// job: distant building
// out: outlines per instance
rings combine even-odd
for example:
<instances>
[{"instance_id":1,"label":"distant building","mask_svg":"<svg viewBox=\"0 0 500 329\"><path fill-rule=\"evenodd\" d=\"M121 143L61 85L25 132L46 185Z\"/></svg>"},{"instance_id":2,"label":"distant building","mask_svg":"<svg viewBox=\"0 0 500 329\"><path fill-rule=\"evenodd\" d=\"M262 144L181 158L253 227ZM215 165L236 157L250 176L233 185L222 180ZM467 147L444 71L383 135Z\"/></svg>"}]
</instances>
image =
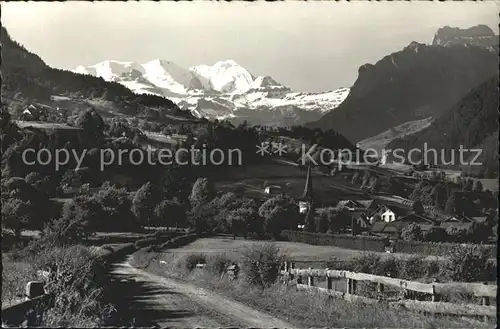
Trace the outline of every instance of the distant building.
<instances>
[{"instance_id":1,"label":"distant building","mask_svg":"<svg viewBox=\"0 0 500 329\"><path fill-rule=\"evenodd\" d=\"M381 215L381 217L382 221L387 222L392 222L396 220L396 214L391 210L387 208Z\"/></svg>"},{"instance_id":2,"label":"distant building","mask_svg":"<svg viewBox=\"0 0 500 329\"><path fill-rule=\"evenodd\" d=\"M281 186L275 185L265 186L264 192L267 194L273 194L278 192L281 191Z\"/></svg>"}]
</instances>

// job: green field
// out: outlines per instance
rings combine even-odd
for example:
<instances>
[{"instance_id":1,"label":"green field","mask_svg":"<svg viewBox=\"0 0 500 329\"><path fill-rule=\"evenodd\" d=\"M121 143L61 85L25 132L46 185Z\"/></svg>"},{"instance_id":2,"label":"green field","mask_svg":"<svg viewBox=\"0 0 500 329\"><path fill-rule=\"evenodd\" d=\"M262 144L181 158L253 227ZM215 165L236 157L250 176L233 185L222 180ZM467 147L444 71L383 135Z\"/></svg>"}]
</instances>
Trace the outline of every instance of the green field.
<instances>
[{"instance_id":1,"label":"green field","mask_svg":"<svg viewBox=\"0 0 500 329\"><path fill-rule=\"evenodd\" d=\"M227 168L223 174L213 177L217 188L226 191L232 191L238 194L242 194L257 198L264 199L269 197L264 191L264 185L277 185L281 187L280 192L298 197L302 194L306 180L306 172L295 166L276 163L265 163L240 167L235 167ZM318 200L326 205L335 204L340 199L366 199L363 193L358 191L341 175L334 177L327 176L317 172L312 172L313 189L314 193Z\"/></svg>"},{"instance_id":2,"label":"green field","mask_svg":"<svg viewBox=\"0 0 500 329\"><path fill-rule=\"evenodd\" d=\"M275 242L280 249L284 253L292 258L296 264L296 268L325 268L327 262L333 259L342 260L349 260L364 254L365 252L358 250L345 249L331 246L318 246L301 243L281 241ZM235 239L228 237L216 237L212 238L203 238L181 248L166 251L165 254L182 255L191 253L214 254L224 253L229 257L236 260L241 258L243 252L254 244L267 243L263 241L247 240L240 238ZM404 258L412 256L408 254L393 253L389 254L385 253L377 253L382 257L387 257L392 256ZM438 257L431 256L432 260Z\"/></svg>"}]
</instances>

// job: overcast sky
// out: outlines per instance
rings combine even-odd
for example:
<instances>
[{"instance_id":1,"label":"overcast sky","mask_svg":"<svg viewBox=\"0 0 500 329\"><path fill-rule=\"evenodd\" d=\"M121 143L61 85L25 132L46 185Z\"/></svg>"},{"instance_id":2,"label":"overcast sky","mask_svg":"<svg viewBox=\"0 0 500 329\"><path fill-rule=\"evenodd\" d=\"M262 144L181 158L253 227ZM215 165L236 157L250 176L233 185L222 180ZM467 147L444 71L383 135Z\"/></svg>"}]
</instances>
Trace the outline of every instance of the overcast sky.
<instances>
[{"instance_id":1,"label":"overcast sky","mask_svg":"<svg viewBox=\"0 0 500 329\"><path fill-rule=\"evenodd\" d=\"M246 3L228 2L148 2L14 2L2 3L2 22L13 38L38 55L50 66L66 69L71 69L79 65L92 65L107 59L142 63L157 58L169 60L185 67L200 64L212 64L219 60L232 59L250 71L254 76L268 75L298 91L320 91L352 85L357 77L358 67L366 63L374 63L387 54L400 50L412 41L430 43L437 29L445 25L465 28L479 24L487 24L498 34L498 15L500 6L498 1L484 2L306 2L290 1L277 3L261 2Z\"/></svg>"}]
</instances>

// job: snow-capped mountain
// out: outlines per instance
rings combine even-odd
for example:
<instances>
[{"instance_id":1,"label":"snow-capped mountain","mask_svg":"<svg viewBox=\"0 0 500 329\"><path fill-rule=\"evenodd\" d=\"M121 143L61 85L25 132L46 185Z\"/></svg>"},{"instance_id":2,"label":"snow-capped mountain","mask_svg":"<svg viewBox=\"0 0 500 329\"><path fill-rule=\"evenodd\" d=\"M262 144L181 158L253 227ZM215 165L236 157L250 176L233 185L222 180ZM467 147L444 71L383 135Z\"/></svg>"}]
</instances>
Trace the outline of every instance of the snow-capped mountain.
<instances>
[{"instance_id":1,"label":"snow-capped mountain","mask_svg":"<svg viewBox=\"0 0 500 329\"><path fill-rule=\"evenodd\" d=\"M156 59L143 64L108 60L88 67L78 66L73 72L81 74L88 74L101 77L105 80L117 82L139 94L153 94L166 97L177 103L180 108L190 110L196 117L205 117L211 119L228 119L235 122L246 120L252 124L279 125L302 124L306 122L319 119L323 114L332 110L342 103L349 93L349 87L322 93L306 93L294 92L271 77L267 76L254 77L250 72L232 60L220 61L212 65L199 65L186 69L166 60Z\"/></svg>"}]
</instances>

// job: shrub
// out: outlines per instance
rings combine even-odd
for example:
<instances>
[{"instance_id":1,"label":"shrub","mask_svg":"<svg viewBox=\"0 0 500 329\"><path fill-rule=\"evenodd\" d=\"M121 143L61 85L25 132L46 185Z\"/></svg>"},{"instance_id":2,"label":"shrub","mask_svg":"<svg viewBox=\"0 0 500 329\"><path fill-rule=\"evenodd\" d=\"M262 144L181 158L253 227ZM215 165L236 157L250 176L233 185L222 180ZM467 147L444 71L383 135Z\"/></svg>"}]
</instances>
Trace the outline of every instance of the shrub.
<instances>
[{"instance_id":1,"label":"shrub","mask_svg":"<svg viewBox=\"0 0 500 329\"><path fill-rule=\"evenodd\" d=\"M206 257L204 254L194 253L195 254L190 254L183 258L182 262L183 266L186 270L191 271L195 268L197 264L205 264L206 262Z\"/></svg>"},{"instance_id":2,"label":"shrub","mask_svg":"<svg viewBox=\"0 0 500 329\"><path fill-rule=\"evenodd\" d=\"M271 285L279 278L279 271L282 265L287 258L274 243L264 243L262 244L255 244L243 251L242 268L242 272L247 283L258 285L264 287Z\"/></svg>"},{"instance_id":3,"label":"shrub","mask_svg":"<svg viewBox=\"0 0 500 329\"><path fill-rule=\"evenodd\" d=\"M75 325L75 323L90 323L94 326L102 325L106 321L104 311L110 309L104 306L102 302L104 292L103 287L107 286L106 269L103 262L92 256L87 248L80 246L72 246L70 247L47 248L37 254L33 261L35 267L42 270L50 270L58 275L57 279L49 281L47 285L47 290L55 296L54 308L50 311L51 316L45 318L45 326Z\"/></svg>"},{"instance_id":4,"label":"shrub","mask_svg":"<svg viewBox=\"0 0 500 329\"><path fill-rule=\"evenodd\" d=\"M381 260L380 256L374 253L363 253L363 254L354 258L352 262L353 264L353 271L371 274L378 274L382 272L381 264Z\"/></svg>"},{"instance_id":5,"label":"shrub","mask_svg":"<svg viewBox=\"0 0 500 329\"><path fill-rule=\"evenodd\" d=\"M458 247L451 251L446 262L445 261L442 267L442 275L447 278L453 281L471 282L480 281L486 281L491 278L492 267L489 261L490 254L488 250L478 245L470 245Z\"/></svg>"},{"instance_id":6,"label":"shrub","mask_svg":"<svg viewBox=\"0 0 500 329\"><path fill-rule=\"evenodd\" d=\"M219 275L223 274L228 266L232 264L232 261L228 258L226 254L217 254L209 257L207 261L207 269L211 274L215 275Z\"/></svg>"},{"instance_id":7,"label":"shrub","mask_svg":"<svg viewBox=\"0 0 500 329\"><path fill-rule=\"evenodd\" d=\"M327 234L303 232L297 231L285 230L281 232L281 236L289 241L305 243L315 245L324 245L333 246L350 249L367 251L384 252L385 247L388 243L388 239L379 237L367 236L357 236L337 234Z\"/></svg>"},{"instance_id":8,"label":"shrub","mask_svg":"<svg viewBox=\"0 0 500 329\"><path fill-rule=\"evenodd\" d=\"M419 279L425 276L426 271L425 262L424 258L416 255L417 256L412 256L402 262L403 266L400 274L400 278L407 280L414 280Z\"/></svg>"},{"instance_id":9,"label":"shrub","mask_svg":"<svg viewBox=\"0 0 500 329\"><path fill-rule=\"evenodd\" d=\"M423 233L420 226L419 225L415 223L411 223L411 224L402 229L401 235L402 239L406 241L422 241L423 239Z\"/></svg>"},{"instance_id":10,"label":"shrub","mask_svg":"<svg viewBox=\"0 0 500 329\"><path fill-rule=\"evenodd\" d=\"M436 278L436 277L439 273L440 269L440 265L439 261L435 260L430 260L426 262L426 266L425 270L426 272L426 277L431 278Z\"/></svg>"},{"instance_id":11,"label":"shrub","mask_svg":"<svg viewBox=\"0 0 500 329\"><path fill-rule=\"evenodd\" d=\"M401 261L392 256L381 260L379 267L379 271L378 275L393 277L399 277L401 270L402 264L401 266Z\"/></svg>"}]
</instances>

